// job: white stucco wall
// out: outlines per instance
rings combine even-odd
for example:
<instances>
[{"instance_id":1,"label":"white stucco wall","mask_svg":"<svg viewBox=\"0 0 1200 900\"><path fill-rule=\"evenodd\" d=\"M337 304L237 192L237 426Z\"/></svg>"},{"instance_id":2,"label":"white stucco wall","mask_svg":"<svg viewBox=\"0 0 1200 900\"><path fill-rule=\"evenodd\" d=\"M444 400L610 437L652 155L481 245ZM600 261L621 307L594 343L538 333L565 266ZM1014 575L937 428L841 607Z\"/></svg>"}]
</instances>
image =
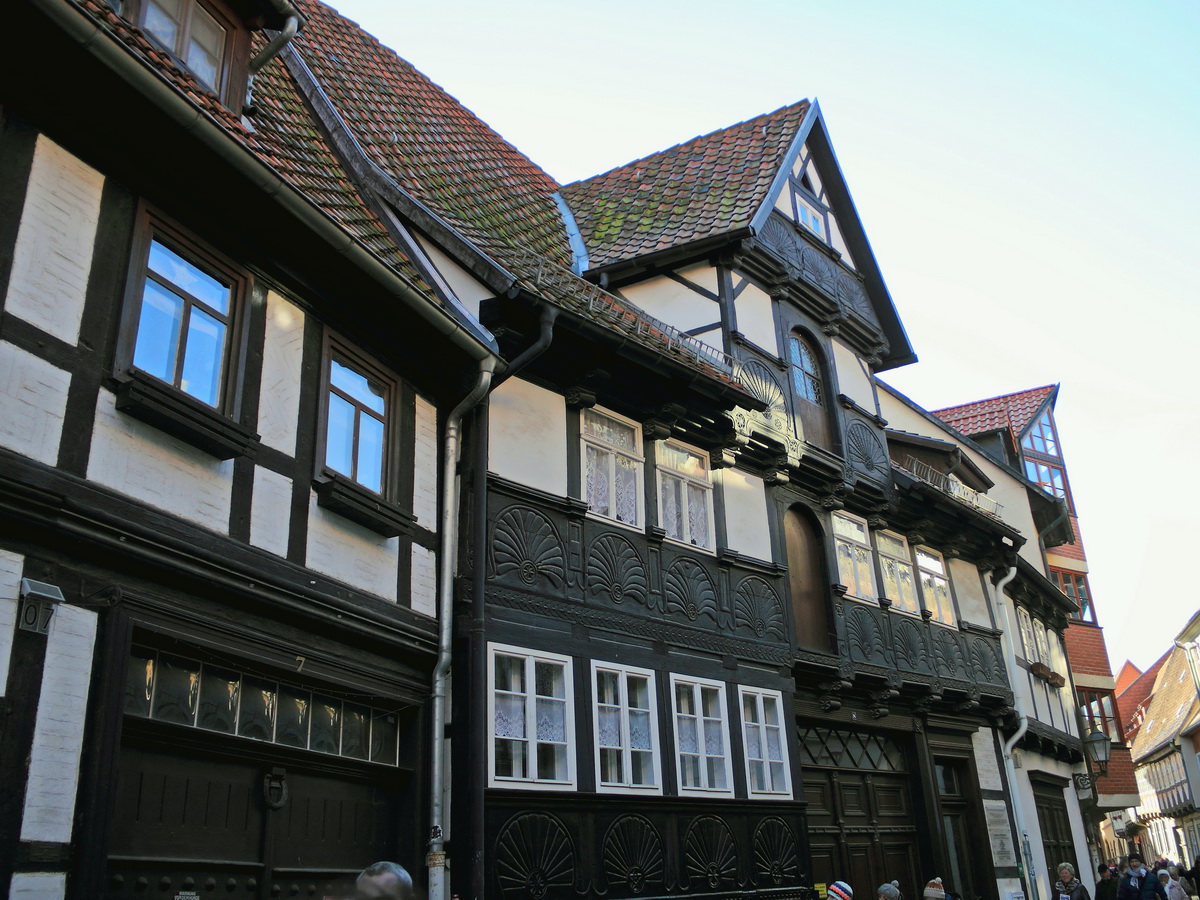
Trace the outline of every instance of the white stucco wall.
<instances>
[{"instance_id":1,"label":"white stucco wall","mask_svg":"<svg viewBox=\"0 0 1200 900\"><path fill-rule=\"evenodd\" d=\"M781 355L776 330L774 315L774 304L769 294L752 284L747 284L734 301L737 330L754 344L777 358Z\"/></svg>"},{"instance_id":2,"label":"white stucco wall","mask_svg":"<svg viewBox=\"0 0 1200 900\"><path fill-rule=\"evenodd\" d=\"M420 236L415 237L434 267L462 304L474 317L478 318L482 301L495 296L494 292L439 249L436 245Z\"/></svg>"},{"instance_id":3,"label":"white stucco wall","mask_svg":"<svg viewBox=\"0 0 1200 900\"><path fill-rule=\"evenodd\" d=\"M514 377L505 382L490 396L489 469L498 475L558 496L565 496L567 492L567 440L565 399L559 395Z\"/></svg>"},{"instance_id":4,"label":"white stucco wall","mask_svg":"<svg viewBox=\"0 0 1200 900\"><path fill-rule=\"evenodd\" d=\"M151 426L117 412L114 394L101 390L98 399L87 477L91 480L214 531L228 533L234 462L230 460L219 460Z\"/></svg>"},{"instance_id":5,"label":"white stucco wall","mask_svg":"<svg viewBox=\"0 0 1200 900\"><path fill-rule=\"evenodd\" d=\"M19 590L24 561L24 556L4 550L0 550L0 697L5 696L13 642L17 619Z\"/></svg>"},{"instance_id":6,"label":"white stucco wall","mask_svg":"<svg viewBox=\"0 0 1200 900\"><path fill-rule=\"evenodd\" d=\"M766 561L772 561L772 556L765 485L762 479L736 469L724 469L718 471L724 498L728 547L742 554Z\"/></svg>"},{"instance_id":7,"label":"white stucco wall","mask_svg":"<svg viewBox=\"0 0 1200 900\"><path fill-rule=\"evenodd\" d=\"M104 180L103 176L42 135L38 136L19 226L5 311L72 345L77 343L94 245Z\"/></svg>"},{"instance_id":8,"label":"white stucco wall","mask_svg":"<svg viewBox=\"0 0 1200 900\"><path fill-rule=\"evenodd\" d=\"M433 404L418 396L415 403L415 426L413 510L418 522L423 527L435 532L439 529L438 516L438 478L440 455L437 428L437 411Z\"/></svg>"},{"instance_id":9,"label":"white stucco wall","mask_svg":"<svg viewBox=\"0 0 1200 900\"><path fill-rule=\"evenodd\" d=\"M291 506L293 483L291 479L260 466L255 468L251 505L250 543L282 557L287 556L291 518Z\"/></svg>"},{"instance_id":10,"label":"white stucco wall","mask_svg":"<svg viewBox=\"0 0 1200 900\"><path fill-rule=\"evenodd\" d=\"M1050 876L1057 874L1051 870L1064 860L1046 860L1044 851L1040 825L1036 811L1033 792L1029 777L1031 772L1043 772L1061 778L1072 779L1073 769L1060 761L1025 751L1019 751L1022 767L1016 770L1017 789L1025 814L1025 825L1029 832L1032 854L1040 891L1044 893L1048 889ZM1062 789L1078 866L1088 867L1090 860L1079 804L1072 783Z\"/></svg>"},{"instance_id":11,"label":"white stucco wall","mask_svg":"<svg viewBox=\"0 0 1200 900\"><path fill-rule=\"evenodd\" d=\"M319 507L313 493L310 504L306 562L309 567L351 585L356 588L395 602L397 598L397 566L399 547L399 538L385 538L336 514Z\"/></svg>"},{"instance_id":12,"label":"white stucco wall","mask_svg":"<svg viewBox=\"0 0 1200 900\"><path fill-rule=\"evenodd\" d=\"M21 840L69 843L71 839L97 622L96 612L65 604L58 604L50 624L43 676L32 744L21 829Z\"/></svg>"},{"instance_id":13,"label":"white stucco wall","mask_svg":"<svg viewBox=\"0 0 1200 900\"><path fill-rule=\"evenodd\" d=\"M436 587L437 583L437 554L414 543L411 553L411 583L410 602L412 610L436 617L437 611Z\"/></svg>"},{"instance_id":14,"label":"white stucco wall","mask_svg":"<svg viewBox=\"0 0 1200 900\"><path fill-rule=\"evenodd\" d=\"M297 442L297 426L300 404L300 392L302 380L305 315L301 309L273 291L267 293L267 311L259 410L258 430L264 444L289 455L295 455Z\"/></svg>"},{"instance_id":15,"label":"white stucco wall","mask_svg":"<svg viewBox=\"0 0 1200 900\"><path fill-rule=\"evenodd\" d=\"M683 331L687 331L721 321L720 309L717 303L667 277L659 277L623 287L620 292L627 300L652 316ZM705 266L712 275L708 275L693 268L679 274L716 294L716 271ZM719 348L722 344L721 330L717 328L714 332L698 335L699 339Z\"/></svg>"},{"instance_id":16,"label":"white stucco wall","mask_svg":"<svg viewBox=\"0 0 1200 900\"><path fill-rule=\"evenodd\" d=\"M876 401L873 377L859 356L849 347L837 340L831 341L834 362L837 371L839 391L852 399L861 407L871 413L876 413Z\"/></svg>"},{"instance_id":17,"label":"white stucco wall","mask_svg":"<svg viewBox=\"0 0 1200 900\"><path fill-rule=\"evenodd\" d=\"M5 388L0 394L0 445L43 463L56 464L61 437L67 394L71 378L70 374L8 342L0 341L0 384Z\"/></svg>"}]
</instances>

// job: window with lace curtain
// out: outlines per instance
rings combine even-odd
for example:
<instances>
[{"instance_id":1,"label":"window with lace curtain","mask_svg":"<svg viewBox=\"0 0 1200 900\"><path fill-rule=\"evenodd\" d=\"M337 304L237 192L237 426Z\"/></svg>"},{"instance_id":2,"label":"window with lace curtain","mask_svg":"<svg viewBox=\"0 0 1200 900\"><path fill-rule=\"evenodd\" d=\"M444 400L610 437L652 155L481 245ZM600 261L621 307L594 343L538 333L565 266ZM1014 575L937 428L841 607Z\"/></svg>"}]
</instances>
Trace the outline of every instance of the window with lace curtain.
<instances>
[{"instance_id":1,"label":"window with lace curtain","mask_svg":"<svg viewBox=\"0 0 1200 900\"><path fill-rule=\"evenodd\" d=\"M712 508L712 486L708 454L674 441L658 442L657 469L659 492L659 519L668 539L711 550L714 546Z\"/></svg>"},{"instance_id":2,"label":"window with lace curtain","mask_svg":"<svg viewBox=\"0 0 1200 900\"><path fill-rule=\"evenodd\" d=\"M869 529L866 522L860 518L841 512L833 514L833 529L839 582L847 588L846 596L875 602L874 567Z\"/></svg>"},{"instance_id":3,"label":"window with lace curtain","mask_svg":"<svg viewBox=\"0 0 1200 900\"><path fill-rule=\"evenodd\" d=\"M575 789L572 677L570 657L495 644L490 645L489 694L491 699L490 784L498 787L535 785L540 789Z\"/></svg>"},{"instance_id":4,"label":"window with lace curtain","mask_svg":"<svg viewBox=\"0 0 1200 900\"><path fill-rule=\"evenodd\" d=\"M662 793L659 756L654 673L647 670L593 661L594 721L596 741L597 786L599 791Z\"/></svg>"},{"instance_id":5,"label":"window with lace curtain","mask_svg":"<svg viewBox=\"0 0 1200 900\"><path fill-rule=\"evenodd\" d=\"M679 789L681 794L732 795L728 725L724 683L673 674L671 678Z\"/></svg>"},{"instance_id":6,"label":"window with lace curtain","mask_svg":"<svg viewBox=\"0 0 1200 900\"><path fill-rule=\"evenodd\" d=\"M782 696L779 692L739 686L744 736L748 787L750 796L765 795L791 796Z\"/></svg>"},{"instance_id":7,"label":"window with lace curtain","mask_svg":"<svg viewBox=\"0 0 1200 900\"><path fill-rule=\"evenodd\" d=\"M629 526L640 527L643 522L643 463L641 429L637 424L601 410L585 409L581 418L582 468L585 484L585 497L591 513Z\"/></svg>"}]
</instances>

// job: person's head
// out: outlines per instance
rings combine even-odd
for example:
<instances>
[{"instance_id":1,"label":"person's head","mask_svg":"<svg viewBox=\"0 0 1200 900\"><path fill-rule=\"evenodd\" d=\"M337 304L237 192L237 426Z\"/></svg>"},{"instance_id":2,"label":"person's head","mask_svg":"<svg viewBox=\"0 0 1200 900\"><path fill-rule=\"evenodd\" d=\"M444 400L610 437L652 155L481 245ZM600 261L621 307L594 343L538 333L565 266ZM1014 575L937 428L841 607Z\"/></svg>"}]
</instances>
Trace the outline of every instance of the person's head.
<instances>
[{"instance_id":1,"label":"person's head","mask_svg":"<svg viewBox=\"0 0 1200 900\"><path fill-rule=\"evenodd\" d=\"M827 895L830 900L853 900L853 891L849 884L843 881L834 881L827 889Z\"/></svg>"},{"instance_id":2,"label":"person's head","mask_svg":"<svg viewBox=\"0 0 1200 900\"><path fill-rule=\"evenodd\" d=\"M1144 866L1144 862L1143 857L1136 851L1130 853L1127 858L1129 868L1137 870Z\"/></svg>"},{"instance_id":3,"label":"person's head","mask_svg":"<svg viewBox=\"0 0 1200 900\"><path fill-rule=\"evenodd\" d=\"M1059 863L1058 869L1059 877L1062 883L1066 884L1074 880L1075 874L1075 870L1072 864L1067 862Z\"/></svg>"},{"instance_id":4,"label":"person's head","mask_svg":"<svg viewBox=\"0 0 1200 900\"><path fill-rule=\"evenodd\" d=\"M936 877L927 883L923 891L923 900L945 900L946 895L941 877Z\"/></svg>"},{"instance_id":5,"label":"person's head","mask_svg":"<svg viewBox=\"0 0 1200 900\"><path fill-rule=\"evenodd\" d=\"M1108 864L1102 863L1097 866L1097 874L1101 880L1109 880L1112 876L1112 871Z\"/></svg>"},{"instance_id":6,"label":"person's head","mask_svg":"<svg viewBox=\"0 0 1200 900\"><path fill-rule=\"evenodd\" d=\"M1165 868L1159 869L1157 874L1158 878L1161 883L1165 884L1169 882L1171 877L1169 871Z\"/></svg>"},{"instance_id":7,"label":"person's head","mask_svg":"<svg viewBox=\"0 0 1200 900\"><path fill-rule=\"evenodd\" d=\"M877 890L878 900L901 900L901 894L898 880L883 884Z\"/></svg>"},{"instance_id":8,"label":"person's head","mask_svg":"<svg viewBox=\"0 0 1200 900\"><path fill-rule=\"evenodd\" d=\"M411 876L402 866L393 862L381 861L368 866L358 877L356 883L356 900L413 900L414 894Z\"/></svg>"}]
</instances>

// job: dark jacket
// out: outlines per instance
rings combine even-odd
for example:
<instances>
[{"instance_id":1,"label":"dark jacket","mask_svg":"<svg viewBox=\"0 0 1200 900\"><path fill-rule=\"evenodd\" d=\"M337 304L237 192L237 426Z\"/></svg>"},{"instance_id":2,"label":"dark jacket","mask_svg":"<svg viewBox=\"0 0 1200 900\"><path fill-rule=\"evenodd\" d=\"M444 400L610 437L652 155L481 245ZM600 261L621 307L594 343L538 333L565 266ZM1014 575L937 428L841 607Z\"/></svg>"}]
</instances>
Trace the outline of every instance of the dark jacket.
<instances>
[{"instance_id":1,"label":"dark jacket","mask_svg":"<svg viewBox=\"0 0 1200 900\"><path fill-rule=\"evenodd\" d=\"M1089 893L1078 878L1073 878L1068 888L1062 881L1056 881L1053 888L1052 900L1091 900Z\"/></svg>"},{"instance_id":2,"label":"dark jacket","mask_svg":"<svg viewBox=\"0 0 1200 900\"><path fill-rule=\"evenodd\" d=\"M1095 890L1094 894L1095 900L1117 900L1117 895L1119 884L1119 876L1115 873L1107 879L1101 879L1096 882Z\"/></svg>"},{"instance_id":3,"label":"dark jacket","mask_svg":"<svg viewBox=\"0 0 1200 900\"><path fill-rule=\"evenodd\" d=\"M1117 893L1117 900L1168 900L1166 891L1155 874L1143 866L1137 871L1128 868L1122 875Z\"/></svg>"}]
</instances>

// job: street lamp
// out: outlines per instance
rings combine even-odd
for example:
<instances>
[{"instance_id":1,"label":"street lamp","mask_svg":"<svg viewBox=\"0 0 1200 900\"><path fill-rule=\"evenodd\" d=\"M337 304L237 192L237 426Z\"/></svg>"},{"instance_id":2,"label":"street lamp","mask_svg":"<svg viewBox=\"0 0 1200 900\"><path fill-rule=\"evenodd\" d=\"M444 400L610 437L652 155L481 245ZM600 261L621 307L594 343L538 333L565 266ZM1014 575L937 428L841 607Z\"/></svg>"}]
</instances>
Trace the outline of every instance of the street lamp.
<instances>
[{"instance_id":1,"label":"street lamp","mask_svg":"<svg viewBox=\"0 0 1200 900\"><path fill-rule=\"evenodd\" d=\"M1099 770L1100 777L1106 776L1111 753L1111 741L1108 735L1103 732L1098 725L1093 725L1092 729L1084 739L1084 743L1089 757Z\"/></svg>"}]
</instances>

